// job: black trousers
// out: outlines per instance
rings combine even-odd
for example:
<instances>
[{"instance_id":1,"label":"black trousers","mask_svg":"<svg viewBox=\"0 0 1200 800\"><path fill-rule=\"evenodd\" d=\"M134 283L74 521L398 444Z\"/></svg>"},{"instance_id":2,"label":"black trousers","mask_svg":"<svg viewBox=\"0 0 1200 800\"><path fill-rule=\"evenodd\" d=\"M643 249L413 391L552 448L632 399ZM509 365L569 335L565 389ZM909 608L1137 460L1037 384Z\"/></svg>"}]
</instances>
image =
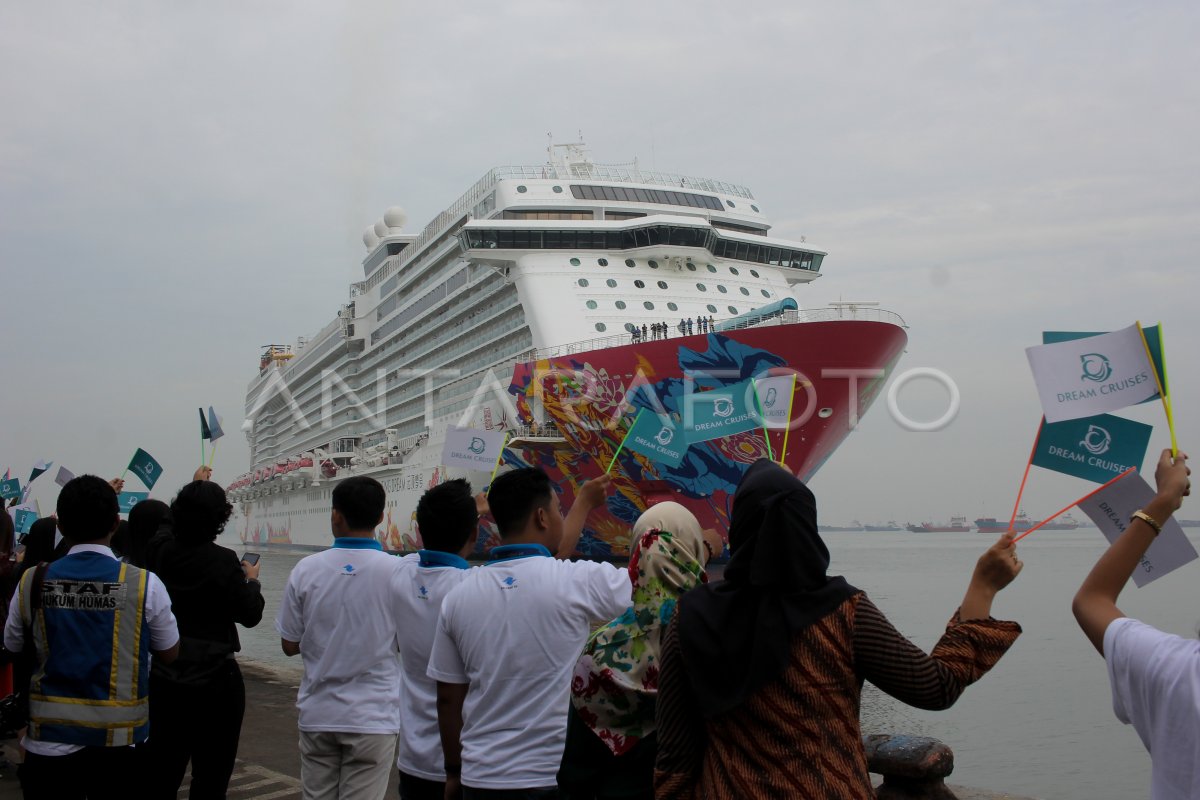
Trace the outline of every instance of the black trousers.
<instances>
[{"instance_id":1,"label":"black trousers","mask_svg":"<svg viewBox=\"0 0 1200 800\"><path fill-rule=\"evenodd\" d=\"M440 781L433 781L415 776L399 771L399 797L403 800L444 800L445 790L445 783Z\"/></svg>"},{"instance_id":2,"label":"black trousers","mask_svg":"<svg viewBox=\"0 0 1200 800\"><path fill-rule=\"evenodd\" d=\"M45 756L27 751L24 762L18 767L18 777L24 800L123 800L138 796L137 747L86 747L69 755L57 756Z\"/></svg>"},{"instance_id":3,"label":"black trousers","mask_svg":"<svg viewBox=\"0 0 1200 800\"><path fill-rule=\"evenodd\" d=\"M524 789L490 789L472 788L463 786L463 800L557 800L559 793L557 787L548 787Z\"/></svg>"},{"instance_id":4,"label":"black trousers","mask_svg":"<svg viewBox=\"0 0 1200 800\"><path fill-rule=\"evenodd\" d=\"M209 683L201 685L180 685L152 674L150 685L150 732L147 744L138 748L143 757L141 774L147 776L147 800L175 800L190 761L192 772L189 796L194 800L225 799L237 752L245 706L245 685L236 661L230 658Z\"/></svg>"}]
</instances>

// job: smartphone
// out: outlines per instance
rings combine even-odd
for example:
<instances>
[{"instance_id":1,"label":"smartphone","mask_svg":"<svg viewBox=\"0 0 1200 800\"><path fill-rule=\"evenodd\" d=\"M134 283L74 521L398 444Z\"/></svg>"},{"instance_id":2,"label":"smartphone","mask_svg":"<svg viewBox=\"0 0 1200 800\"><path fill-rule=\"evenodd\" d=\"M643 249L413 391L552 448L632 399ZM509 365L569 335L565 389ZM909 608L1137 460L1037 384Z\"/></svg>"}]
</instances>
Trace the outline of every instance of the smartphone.
<instances>
[{"instance_id":1,"label":"smartphone","mask_svg":"<svg viewBox=\"0 0 1200 800\"><path fill-rule=\"evenodd\" d=\"M242 555L240 560L252 566L257 564L260 559L260 554L252 552L247 552Z\"/></svg>"}]
</instances>

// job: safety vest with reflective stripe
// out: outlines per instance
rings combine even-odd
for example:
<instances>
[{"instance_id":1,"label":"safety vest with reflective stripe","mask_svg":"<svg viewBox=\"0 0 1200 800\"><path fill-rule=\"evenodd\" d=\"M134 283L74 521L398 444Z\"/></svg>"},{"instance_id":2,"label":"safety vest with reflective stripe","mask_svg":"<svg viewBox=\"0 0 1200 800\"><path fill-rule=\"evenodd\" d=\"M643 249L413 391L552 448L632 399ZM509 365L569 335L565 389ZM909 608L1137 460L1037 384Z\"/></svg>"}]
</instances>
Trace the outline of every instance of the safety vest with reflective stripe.
<instances>
[{"instance_id":1,"label":"safety vest with reflective stripe","mask_svg":"<svg viewBox=\"0 0 1200 800\"><path fill-rule=\"evenodd\" d=\"M34 614L31 601L34 569L24 574L20 588L20 616L33 637L38 664L30 683L30 735L34 740L91 746L122 746L144 742L149 730L147 694L150 658L150 634L145 615L147 572L99 553L85 551L69 555L48 565L41 590L42 607Z\"/></svg>"}]
</instances>

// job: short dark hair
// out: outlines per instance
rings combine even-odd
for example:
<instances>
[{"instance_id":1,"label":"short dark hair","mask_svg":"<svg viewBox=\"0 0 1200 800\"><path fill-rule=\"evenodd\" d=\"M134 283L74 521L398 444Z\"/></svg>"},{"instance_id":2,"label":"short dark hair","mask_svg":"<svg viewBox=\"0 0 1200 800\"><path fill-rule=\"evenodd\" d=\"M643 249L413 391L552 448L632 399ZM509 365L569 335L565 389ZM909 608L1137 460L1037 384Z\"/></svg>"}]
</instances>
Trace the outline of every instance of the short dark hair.
<instances>
[{"instance_id":1,"label":"short dark hair","mask_svg":"<svg viewBox=\"0 0 1200 800\"><path fill-rule=\"evenodd\" d=\"M416 518L420 535L425 548L450 553L458 553L478 528L478 513L470 482L460 478L444 482L426 491L419 500L416 509Z\"/></svg>"},{"instance_id":2,"label":"short dark hair","mask_svg":"<svg viewBox=\"0 0 1200 800\"><path fill-rule=\"evenodd\" d=\"M551 480L543 470L536 468L521 468L502 474L493 481L488 494L488 503L491 514L496 522L501 538L507 538L521 532L536 509L548 507L555 495Z\"/></svg>"},{"instance_id":3,"label":"short dark hair","mask_svg":"<svg viewBox=\"0 0 1200 800\"><path fill-rule=\"evenodd\" d=\"M168 527L171 522L170 507L160 500L146 499L133 506L128 515L129 549L126 555L130 564L141 567L146 567L146 551L148 543L165 523Z\"/></svg>"},{"instance_id":4,"label":"short dark hair","mask_svg":"<svg viewBox=\"0 0 1200 800\"><path fill-rule=\"evenodd\" d=\"M197 480L187 484L179 490L170 507L174 535L179 542L194 544L212 541L221 533L234 510L221 486L213 481Z\"/></svg>"},{"instance_id":5,"label":"short dark hair","mask_svg":"<svg viewBox=\"0 0 1200 800\"><path fill-rule=\"evenodd\" d=\"M342 481L332 492L332 508L341 513L350 529L354 531L373 530L382 518L386 502L386 492L378 480L365 476L356 476Z\"/></svg>"},{"instance_id":6,"label":"short dark hair","mask_svg":"<svg viewBox=\"0 0 1200 800\"><path fill-rule=\"evenodd\" d=\"M69 481L62 489L58 497L56 509L58 525L64 536L76 543L94 542L103 539L112 532L119 518L119 506L116 493L107 481L94 475L81 475Z\"/></svg>"}]
</instances>

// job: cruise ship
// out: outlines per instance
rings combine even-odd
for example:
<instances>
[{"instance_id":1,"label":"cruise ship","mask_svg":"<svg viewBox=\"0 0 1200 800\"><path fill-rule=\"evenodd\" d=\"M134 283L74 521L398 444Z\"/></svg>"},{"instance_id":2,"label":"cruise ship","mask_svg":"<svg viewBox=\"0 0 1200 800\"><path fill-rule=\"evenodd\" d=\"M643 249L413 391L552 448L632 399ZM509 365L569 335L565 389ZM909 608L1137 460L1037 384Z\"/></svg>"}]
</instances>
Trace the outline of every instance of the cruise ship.
<instances>
[{"instance_id":1,"label":"cruise ship","mask_svg":"<svg viewBox=\"0 0 1200 800\"><path fill-rule=\"evenodd\" d=\"M649 504L668 497L689 506L705 526L727 531L732 493L748 465L769 454L807 481L871 406L908 342L902 318L871 303L840 303L828 308L801 308L803 287L821 277L826 252L806 241L778 238L750 190L734 183L594 162L583 143L548 146L546 164L493 168L419 232L408 233L404 211L392 207L364 234L363 275L329 323L313 336L263 348L246 396L245 431L251 452L251 468L229 485L239 535L248 546L327 547L331 490L349 475L371 475L388 493L386 514L376 536L389 551L411 551L422 546L414 509L423 491L449 478L466 477L480 491L492 473L448 468L441 462L448 427L507 432L500 469L537 465L551 474L566 509L581 482L611 469L615 485L606 507L592 514L579 545L579 556L616 559L628 555L631 523ZM688 446L679 466L669 466L620 445L641 408L678 419L690 394L757 377L795 374L790 430L755 430ZM498 542L493 523L481 519L477 545L480 551Z\"/></svg>"}]
</instances>

